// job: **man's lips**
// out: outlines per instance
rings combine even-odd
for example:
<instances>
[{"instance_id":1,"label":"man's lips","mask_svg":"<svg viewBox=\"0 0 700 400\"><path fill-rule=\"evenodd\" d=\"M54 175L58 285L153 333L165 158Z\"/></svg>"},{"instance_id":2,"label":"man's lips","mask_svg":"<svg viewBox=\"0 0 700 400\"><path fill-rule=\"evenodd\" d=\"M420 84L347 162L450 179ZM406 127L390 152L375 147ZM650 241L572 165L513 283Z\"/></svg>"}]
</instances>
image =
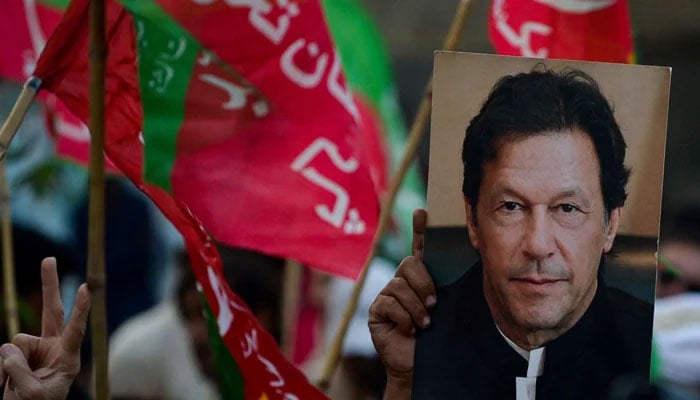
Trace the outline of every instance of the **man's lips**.
<instances>
[{"instance_id":1,"label":"man's lips","mask_svg":"<svg viewBox=\"0 0 700 400\"><path fill-rule=\"evenodd\" d=\"M536 285L545 285L560 282L567 281L563 278L551 277L522 277L518 278L511 279L516 282L529 284Z\"/></svg>"}]
</instances>

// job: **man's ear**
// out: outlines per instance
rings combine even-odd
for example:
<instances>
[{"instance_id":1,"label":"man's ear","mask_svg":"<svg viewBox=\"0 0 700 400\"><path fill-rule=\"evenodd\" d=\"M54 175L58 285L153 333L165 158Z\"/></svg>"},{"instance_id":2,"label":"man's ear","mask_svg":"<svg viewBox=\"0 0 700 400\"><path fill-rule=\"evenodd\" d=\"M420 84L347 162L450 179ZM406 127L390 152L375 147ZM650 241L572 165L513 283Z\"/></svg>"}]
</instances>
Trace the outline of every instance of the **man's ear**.
<instances>
[{"instance_id":1,"label":"man's ear","mask_svg":"<svg viewBox=\"0 0 700 400\"><path fill-rule=\"evenodd\" d=\"M474 249L479 249L478 242L478 235L476 231L476 223L474 210L468 199L464 197L465 210L466 214L466 222L470 241Z\"/></svg>"},{"instance_id":2,"label":"man's ear","mask_svg":"<svg viewBox=\"0 0 700 400\"><path fill-rule=\"evenodd\" d=\"M622 207L619 207L611 210L608 221L605 233L605 239L604 243L603 252L605 253L609 252L612 247L619 225L621 219Z\"/></svg>"}]
</instances>

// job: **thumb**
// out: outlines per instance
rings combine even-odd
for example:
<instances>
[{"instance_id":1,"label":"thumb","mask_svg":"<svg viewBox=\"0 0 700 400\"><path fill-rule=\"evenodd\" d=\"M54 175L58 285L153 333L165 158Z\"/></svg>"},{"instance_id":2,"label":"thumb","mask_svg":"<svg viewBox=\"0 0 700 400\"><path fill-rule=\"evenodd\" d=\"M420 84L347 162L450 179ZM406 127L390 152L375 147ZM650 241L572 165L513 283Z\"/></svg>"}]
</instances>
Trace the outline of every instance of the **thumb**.
<instances>
[{"instance_id":1,"label":"thumb","mask_svg":"<svg viewBox=\"0 0 700 400\"><path fill-rule=\"evenodd\" d=\"M9 376L8 386L5 391L6 395L10 391L18 393L23 397L29 399L39 398L31 394L40 393L41 384L34 375L23 352L16 346L12 344L5 344L0 347L0 356L2 359L2 368L7 376ZM11 399L15 397L8 397Z\"/></svg>"}]
</instances>

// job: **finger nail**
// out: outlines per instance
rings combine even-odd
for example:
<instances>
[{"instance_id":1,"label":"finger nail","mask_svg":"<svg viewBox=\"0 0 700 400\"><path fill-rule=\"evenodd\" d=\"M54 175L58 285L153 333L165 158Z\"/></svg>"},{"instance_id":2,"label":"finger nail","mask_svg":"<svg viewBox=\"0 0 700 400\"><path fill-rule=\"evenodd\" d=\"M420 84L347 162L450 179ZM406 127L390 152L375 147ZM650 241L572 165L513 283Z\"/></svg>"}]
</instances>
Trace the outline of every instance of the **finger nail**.
<instances>
[{"instance_id":1,"label":"finger nail","mask_svg":"<svg viewBox=\"0 0 700 400\"><path fill-rule=\"evenodd\" d=\"M427 307L431 307L435 305L436 303L436 297L433 295L431 295L427 297L425 301Z\"/></svg>"},{"instance_id":2,"label":"finger nail","mask_svg":"<svg viewBox=\"0 0 700 400\"><path fill-rule=\"evenodd\" d=\"M430 325L430 317L427 316L423 318L422 325L425 329L426 328Z\"/></svg>"},{"instance_id":3,"label":"finger nail","mask_svg":"<svg viewBox=\"0 0 700 400\"><path fill-rule=\"evenodd\" d=\"M78 309L83 310L87 308L88 307L89 295L83 295L85 296L77 295L75 301L75 305Z\"/></svg>"}]
</instances>

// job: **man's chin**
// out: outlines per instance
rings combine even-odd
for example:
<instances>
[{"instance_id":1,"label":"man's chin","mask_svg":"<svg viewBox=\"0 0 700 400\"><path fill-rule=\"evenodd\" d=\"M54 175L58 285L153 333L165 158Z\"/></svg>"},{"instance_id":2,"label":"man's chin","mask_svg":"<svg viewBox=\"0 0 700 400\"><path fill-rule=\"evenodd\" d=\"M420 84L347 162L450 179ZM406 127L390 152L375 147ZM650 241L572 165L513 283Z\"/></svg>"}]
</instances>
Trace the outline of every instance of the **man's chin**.
<instances>
[{"instance_id":1,"label":"man's chin","mask_svg":"<svg viewBox=\"0 0 700 400\"><path fill-rule=\"evenodd\" d=\"M515 319L518 326L529 332L533 333L543 331L547 331L558 330L562 325L563 316L559 313L553 312L552 308L538 307L538 308L527 310L517 313Z\"/></svg>"}]
</instances>

